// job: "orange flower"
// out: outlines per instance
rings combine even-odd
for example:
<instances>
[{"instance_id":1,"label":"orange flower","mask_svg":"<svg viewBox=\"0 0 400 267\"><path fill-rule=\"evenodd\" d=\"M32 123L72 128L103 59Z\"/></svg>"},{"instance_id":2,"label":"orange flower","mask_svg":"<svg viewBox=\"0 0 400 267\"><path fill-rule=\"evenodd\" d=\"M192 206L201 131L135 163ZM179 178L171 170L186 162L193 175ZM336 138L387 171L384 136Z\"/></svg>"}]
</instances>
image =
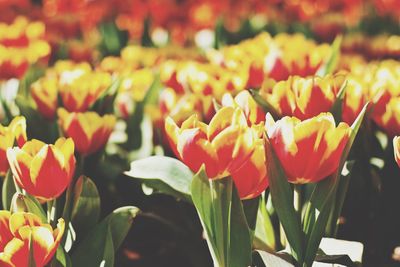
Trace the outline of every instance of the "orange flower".
<instances>
[{"instance_id":1,"label":"orange flower","mask_svg":"<svg viewBox=\"0 0 400 267\"><path fill-rule=\"evenodd\" d=\"M7 157L13 174L19 186L24 189L30 194L38 198L45 200L56 198L62 194L71 181L75 168L74 145L72 139L59 138L54 145L49 145L35 139L27 142L20 148L16 147L7 149Z\"/></svg>"},{"instance_id":2,"label":"orange flower","mask_svg":"<svg viewBox=\"0 0 400 267\"><path fill-rule=\"evenodd\" d=\"M223 96L221 102L223 106L238 107L242 109L248 121L248 125L258 124L265 120L265 113L258 105L252 97L248 91L242 91L233 98L231 94L227 93Z\"/></svg>"},{"instance_id":3,"label":"orange flower","mask_svg":"<svg viewBox=\"0 0 400 267\"><path fill-rule=\"evenodd\" d=\"M351 129L346 123L341 123L336 127L332 114L328 113L323 113L313 118L302 121L294 117L285 117L275 123L272 117L268 114L266 120L266 130L272 146L283 167L288 179L290 183L300 184L317 182L333 173L338 167L343 150L347 143Z\"/></svg>"},{"instance_id":4,"label":"orange flower","mask_svg":"<svg viewBox=\"0 0 400 267\"><path fill-rule=\"evenodd\" d=\"M284 116L294 116L303 120L317 115L322 112L328 112L331 108L336 98L336 93L339 90L333 76L304 78L297 76L292 76L287 80L278 82L271 88L266 87L265 84L261 90L260 94L266 99Z\"/></svg>"},{"instance_id":5,"label":"orange flower","mask_svg":"<svg viewBox=\"0 0 400 267\"><path fill-rule=\"evenodd\" d=\"M31 252L35 262L35 266L42 267L49 263L53 257L59 245L65 229L65 224L63 219L58 220L57 228L53 230L51 226L42 222L39 217L34 214L25 212L19 212L12 214L8 211L1 210L0 213L0 266L14 266L23 267L28 266ZM33 253L29 250L33 247Z\"/></svg>"},{"instance_id":6,"label":"orange flower","mask_svg":"<svg viewBox=\"0 0 400 267\"><path fill-rule=\"evenodd\" d=\"M240 108L224 107L217 112L208 125L198 120L195 114L182 123L180 129L176 124L169 116L166 120L165 128L172 148L176 154L192 171L197 172L204 164L206 173L210 179L217 179L229 176L232 176L238 190L241 198L251 198L257 196L267 187L268 183L266 175L263 134L262 124L249 127L247 124L247 120Z\"/></svg>"},{"instance_id":7,"label":"orange flower","mask_svg":"<svg viewBox=\"0 0 400 267\"><path fill-rule=\"evenodd\" d=\"M8 127L5 127L0 124L0 176L4 176L9 169L9 165L7 160L6 153L7 149L13 147L16 142L20 147L23 146L27 139L26 132L26 121L24 117L19 116L14 118Z\"/></svg>"},{"instance_id":8,"label":"orange flower","mask_svg":"<svg viewBox=\"0 0 400 267\"><path fill-rule=\"evenodd\" d=\"M107 142L113 130L116 120L115 116L111 115L105 115L101 117L97 113L93 112L75 113L77 112L68 113L64 108L58 109L59 123L61 128L66 136L73 139L78 152L84 155L92 154L103 148Z\"/></svg>"},{"instance_id":9,"label":"orange flower","mask_svg":"<svg viewBox=\"0 0 400 267\"><path fill-rule=\"evenodd\" d=\"M394 157L396 161L400 168L400 136L395 136L393 139L394 155Z\"/></svg>"}]
</instances>

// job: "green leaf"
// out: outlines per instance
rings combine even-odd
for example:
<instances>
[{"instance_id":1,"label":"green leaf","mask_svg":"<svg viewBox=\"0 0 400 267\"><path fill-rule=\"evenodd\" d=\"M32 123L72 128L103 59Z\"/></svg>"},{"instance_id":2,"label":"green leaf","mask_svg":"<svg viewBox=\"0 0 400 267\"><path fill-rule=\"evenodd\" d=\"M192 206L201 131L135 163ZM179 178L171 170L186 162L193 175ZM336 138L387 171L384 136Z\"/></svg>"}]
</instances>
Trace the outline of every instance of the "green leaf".
<instances>
[{"instance_id":1,"label":"green leaf","mask_svg":"<svg viewBox=\"0 0 400 267\"><path fill-rule=\"evenodd\" d=\"M89 177L81 176L77 181L74 188L74 194L72 209L72 222L77 232L81 232L84 233L97 223L100 215L100 198L99 193L96 186L93 181Z\"/></svg>"},{"instance_id":2,"label":"green leaf","mask_svg":"<svg viewBox=\"0 0 400 267\"><path fill-rule=\"evenodd\" d=\"M293 205L293 191L288 181L280 163L269 141L267 139L266 145L267 157L267 168L269 172L270 192L272 198L272 202L275 208L276 212L283 227L287 238L292 250L293 256L297 262L302 262L304 255L304 235L302 231L300 217L299 213L296 212Z\"/></svg>"},{"instance_id":3,"label":"green leaf","mask_svg":"<svg viewBox=\"0 0 400 267\"><path fill-rule=\"evenodd\" d=\"M130 151L131 150L139 149L142 144L142 139L148 138L147 136L143 136L142 130L141 126L144 119L144 109L146 105L153 105L157 104L160 92L162 85L159 75L156 75L152 84L144 96L143 101L136 103L135 109L133 113L129 117L127 121L127 126L126 131L128 138L124 148Z\"/></svg>"},{"instance_id":4,"label":"green leaf","mask_svg":"<svg viewBox=\"0 0 400 267\"><path fill-rule=\"evenodd\" d=\"M12 173L10 169L7 173L3 182L2 189L2 201L3 209L5 210L9 210L11 206L11 203L13 196L16 192L15 186Z\"/></svg>"},{"instance_id":5,"label":"green leaf","mask_svg":"<svg viewBox=\"0 0 400 267\"><path fill-rule=\"evenodd\" d=\"M141 179L145 182L149 181L148 185L153 186L161 191L164 190L168 193L186 200L191 202L190 194L190 190L193 174L189 168L179 160L173 158L161 156L154 156L132 162L130 171L124 173L126 175L132 177ZM158 186L161 181L169 187L163 186ZM173 190L169 190L170 187Z\"/></svg>"},{"instance_id":6,"label":"green leaf","mask_svg":"<svg viewBox=\"0 0 400 267\"><path fill-rule=\"evenodd\" d=\"M112 114L114 110L114 102L117 95L117 93L121 83L121 78L117 78L112 81L112 82L108 88L102 93L96 101L90 108L90 110L94 110L100 114Z\"/></svg>"},{"instance_id":7,"label":"green leaf","mask_svg":"<svg viewBox=\"0 0 400 267\"><path fill-rule=\"evenodd\" d=\"M311 266L312 263L315 257L321 240L330 216L331 210L335 202L336 191L340 180L341 179L340 174L362 122L368 106L368 102L364 107L351 127L352 129L349 139L343 152L341 157L339 166L336 172L329 177L323 180L317 184L311 196L308 209L308 212L305 217L305 223L306 227L305 230L307 242L307 246L305 260L306 266ZM315 213L317 209L319 213L314 224ZM337 221L337 218L332 220Z\"/></svg>"},{"instance_id":8,"label":"green leaf","mask_svg":"<svg viewBox=\"0 0 400 267\"><path fill-rule=\"evenodd\" d=\"M36 215L40 218L43 223L47 222L47 216L42 206L36 198L27 194L25 195L22 194L17 192L14 195L11 202L11 208L12 212L23 211L32 213Z\"/></svg>"},{"instance_id":9,"label":"green leaf","mask_svg":"<svg viewBox=\"0 0 400 267\"><path fill-rule=\"evenodd\" d=\"M116 250L119 248L128 232L135 218L140 211L137 207L129 206L121 207L113 211L107 218L113 242L114 248Z\"/></svg>"},{"instance_id":10,"label":"green leaf","mask_svg":"<svg viewBox=\"0 0 400 267\"><path fill-rule=\"evenodd\" d=\"M139 210L135 207L123 207L116 210L109 215L100 223L93 228L77 246L74 251L71 258L72 260L73 266L81 267L90 266L114 266L114 254L121 244L129 230L133 221Z\"/></svg>"},{"instance_id":11,"label":"green leaf","mask_svg":"<svg viewBox=\"0 0 400 267\"><path fill-rule=\"evenodd\" d=\"M332 50L332 52L329 58L325 64L317 71L317 75L322 77L333 72L335 69L337 65L340 55L340 51L342 40L342 35L338 35L335 39L331 46Z\"/></svg>"},{"instance_id":12,"label":"green leaf","mask_svg":"<svg viewBox=\"0 0 400 267\"><path fill-rule=\"evenodd\" d=\"M52 261L50 267L72 267L72 263L70 258L68 254L66 253L62 247L63 246L59 246L56 252L55 258Z\"/></svg>"},{"instance_id":13,"label":"green leaf","mask_svg":"<svg viewBox=\"0 0 400 267\"><path fill-rule=\"evenodd\" d=\"M266 252L267 251L256 250L253 254L253 262L252 266L263 267L294 267L294 266L290 261L289 257L291 256L282 254Z\"/></svg>"},{"instance_id":14,"label":"green leaf","mask_svg":"<svg viewBox=\"0 0 400 267\"><path fill-rule=\"evenodd\" d=\"M251 199L242 201L243 209L246 217L247 223L251 231L254 232L256 227L257 217L260 200L260 197L259 197Z\"/></svg>"},{"instance_id":15,"label":"green leaf","mask_svg":"<svg viewBox=\"0 0 400 267\"><path fill-rule=\"evenodd\" d=\"M257 216L257 220L255 232L255 240L253 241L256 248L267 251L275 251L276 247L275 238L275 234L271 219L266 207L265 198L264 193L260 199L260 202Z\"/></svg>"},{"instance_id":16,"label":"green leaf","mask_svg":"<svg viewBox=\"0 0 400 267\"><path fill-rule=\"evenodd\" d=\"M345 81L342 85L339 91L336 96L335 102L334 102L330 112L331 112L335 119L335 122L338 123L342 121L342 114L343 104L343 100L347 86L347 81Z\"/></svg>"},{"instance_id":17,"label":"green leaf","mask_svg":"<svg viewBox=\"0 0 400 267\"><path fill-rule=\"evenodd\" d=\"M266 100L260 95L258 90L250 89L249 90L249 91L256 103L262 108L265 113L270 113L274 119L278 119L281 117L278 111Z\"/></svg>"},{"instance_id":18,"label":"green leaf","mask_svg":"<svg viewBox=\"0 0 400 267\"><path fill-rule=\"evenodd\" d=\"M219 179L209 180L204 170L203 166L198 173L193 178L191 188L193 202L196 208L202 224L207 236L207 242L214 262L214 266L228 267L238 267L249 266L251 262L251 236L242 205L237 192L230 177Z\"/></svg>"}]
</instances>

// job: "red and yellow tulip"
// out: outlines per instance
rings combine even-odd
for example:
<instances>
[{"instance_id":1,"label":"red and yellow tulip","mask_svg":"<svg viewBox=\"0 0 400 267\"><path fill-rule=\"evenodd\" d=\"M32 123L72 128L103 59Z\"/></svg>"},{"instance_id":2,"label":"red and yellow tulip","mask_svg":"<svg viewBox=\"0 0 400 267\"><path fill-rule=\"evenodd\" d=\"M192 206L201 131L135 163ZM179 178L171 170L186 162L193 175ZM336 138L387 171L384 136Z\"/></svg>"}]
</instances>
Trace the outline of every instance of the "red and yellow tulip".
<instances>
[{"instance_id":1,"label":"red and yellow tulip","mask_svg":"<svg viewBox=\"0 0 400 267\"><path fill-rule=\"evenodd\" d=\"M257 104L248 91L242 91L233 98L231 94L227 93L222 97L221 105L225 106L238 107L242 109L248 121L248 125L258 124L265 120L265 113L259 105Z\"/></svg>"},{"instance_id":2,"label":"red and yellow tulip","mask_svg":"<svg viewBox=\"0 0 400 267\"><path fill-rule=\"evenodd\" d=\"M51 121L55 117L58 104L58 80L54 77L46 77L38 80L31 85L31 95L36 104L38 110L43 117Z\"/></svg>"},{"instance_id":3,"label":"red and yellow tulip","mask_svg":"<svg viewBox=\"0 0 400 267\"><path fill-rule=\"evenodd\" d=\"M77 151L83 155L91 154L103 148L107 142L114 128L116 121L115 115L107 115L101 116L94 112L88 112L80 113L74 112L70 113L61 107L58 111L59 123L61 128L66 136L72 138L75 144Z\"/></svg>"},{"instance_id":4,"label":"red and yellow tulip","mask_svg":"<svg viewBox=\"0 0 400 267\"><path fill-rule=\"evenodd\" d=\"M265 84L261 90L260 94L266 99L284 116L294 116L302 120L315 116L322 112L328 112L331 108L336 98L336 94L339 89L333 76L304 78L297 76L291 76L288 80L279 82L270 87L270 84Z\"/></svg>"},{"instance_id":5,"label":"red and yellow tulip","mask_svg":"<svg viewBox=\"0 0 400 267\"><path fill-rule=\"evenodd\" d=\"M7 159L6 153L7 149L13 147L16 142L21 148L27 140L26 129L26 121L24 117L19 116L14 118L7 128L0 124L0 176L4 176L9 169L9 165Z\"/></svg>"},{"instance_id":6,"label":"red and yellow tulip","mask_svg":"<svg viewBox=\"0 0 400 267\"><path fill-rule=\"evenodd\" d=\"M75 79L71 83L65 84L61 84L59 90L62 101L64 106L68 111L73 112L82 112L87 111L90 107L111 84L112 80L111 75L105 72L95 71L93 72L85 73Z\"/></svg>"},{"instance_id":7,"label":"red and yellow tulip","mask_svg":"<svg viewBox=\"0 0 400 267\"><path fill-rule=\"evenodd\" d=\"M312 183L317 182L325 178L331 174L338 168L343 150L347 143L351 129L346 123L341 123L336 127L332 114L328 113L322 113L315 117L302 121L294 117L285 117L275 122L272 117L268 114L266 120L266 129L268 137L277 156L280 161L289 181L296 184Z\"/></svg>"},{"instance_id":8,"label":"red and yellow tulip","mask_svg":"<svg viewBox=\"0 0 400 267\"><path fill-rule=\"evenodd\" d=\"M12 172L18 185L32 195L43 200L47 200L56 198L62 194L69 184L74 174L75 167L74 146L72 139L59 138L54 144L46 144L41 141L34 139L25 143L21 148L17 147L7 149L7 157Z\"/></svg>"},{"instance_id":9,"label":"red and yellow tulip","mask_svg":"<svg viewBox=\"0 0 400 267\"><path fill-rule=\"evenodd\" d=\"M245 116L241 109L230 107L223 107L217 112L208 125L198 120L195 114L182 123L182 127L178 127L174 121L169 117L166 120L165 128L172 148L176 154L192 171L197 172L204 164L206 173L210 179L217 179L232 176L237 187L241 198L251 198L260 194L268 185L266 170L262 124L249 127Z\"/></svg>"},{"instance_id":10,"label":"red and yellow tulip","mask_svg":"<svg viewBox=\"0 0 400 267\"><path fill-rule=\"evenodd\" d=\"M43 267L51 261L61 241L65 227L64 219L58 219L57 229L54 229L48 224L43 223L37 215L25 212L17 212L12 214L8 211L2 210L0 213L0 266L9 267L25 267L30 266L29 263L30 256L34 261L34 265L38 267Z\"/></svg>"}]
</instances>

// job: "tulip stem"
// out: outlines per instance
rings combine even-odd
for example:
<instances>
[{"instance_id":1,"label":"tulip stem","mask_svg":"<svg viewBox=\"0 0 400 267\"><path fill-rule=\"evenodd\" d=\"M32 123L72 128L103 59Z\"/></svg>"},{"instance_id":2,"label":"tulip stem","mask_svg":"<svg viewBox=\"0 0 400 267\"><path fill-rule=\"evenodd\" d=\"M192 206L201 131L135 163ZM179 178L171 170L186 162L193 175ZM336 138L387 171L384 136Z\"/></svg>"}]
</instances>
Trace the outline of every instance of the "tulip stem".
<instances>
[{"instance_id":1,"label":"tulip stem","mask_svg":"<svg viewBox=\"0 0 400 267\"><path fill-rule=\"evenodd\" d=\"M294 187L294 207L297 213L298 212L301 217L302 210L302 186L297 184L295 184Z\"/></svg>"},{"instance_id":2,"label":"tulip stem","mask_svg":"<svg viewBox=\"0 0 400 267\"><path fill-rule=\"evenodd\" d=\"M48 223L54 227L55 220L57 216L56 213L56 208L57 206L56 199L52 199L54 200L49 200L47 203L47 217Z\"/></svg>"}]
</instances>

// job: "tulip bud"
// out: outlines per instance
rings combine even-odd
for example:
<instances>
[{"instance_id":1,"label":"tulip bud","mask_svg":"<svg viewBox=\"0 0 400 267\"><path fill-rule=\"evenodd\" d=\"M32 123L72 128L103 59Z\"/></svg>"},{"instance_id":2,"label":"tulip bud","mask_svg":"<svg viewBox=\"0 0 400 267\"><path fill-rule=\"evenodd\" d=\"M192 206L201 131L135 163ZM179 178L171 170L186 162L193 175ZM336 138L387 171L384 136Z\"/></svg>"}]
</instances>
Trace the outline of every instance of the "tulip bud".
<instances>
[{"instance_id":1,"label":"tulip bud","mask_svg":"<svg viewBox=\"0 0 400 267\"><path fill-rule=\"evenodd\" d=\"M322 113L315 117L302 121L294 117L285 117L275 122L271 116L267 113L266 122L266 129L268 137L275 152L282 165L282 166L290 183L300 184L317 182L332 174L338 168L342 153L347 143L351 129L346 123L341 123L336 127L332 114L328 113Z\"/></svg>"},{"instance_id":2,"label":"tulip bud","mask_svg":"<svg viewBox=\"0 0 400 267\"><path fill-rule=\"evenodd\" d=\"M14 118L8 127L3 127L5 126L0 125L0 176L4 176L9 169L9 165L6 157L6 153L7 149L13 147L16 142L21 148L27 140L26 129L26 121L24 117L19 116Z\"/></svg>"},{"instance_id":3,"label":"tulip bud","mask_svg":"<svg viewBox=\"0 0 400 267\"><path fill-rule=\"evenodd\" d=\"M56 198L62 194L71 181L75 168L74 145L72 139L59 138L54 145L49 145L35 139L27 142L21 148L17 147L7 149L7 157L13 174L16 181L21 188L26 190L30 194L42 200L47 200Z\"/></svg>"},{"instance_id":4,"label":"tulip bud","mask_svg":"<svg viewBox=\"0 0 400 267\"><path fill-rule=\"evenodd\" d=\"M99 116L97 113L93 112L75 113L77 112L68 113L64 108L58 109L59 123L61 128L66 136L72 138L75 144L77 151L83 155L91 154L98 151L104 147L108 140L112 132L116 122L115 116L109 115Z\"/></svg>"}]
</instances>

